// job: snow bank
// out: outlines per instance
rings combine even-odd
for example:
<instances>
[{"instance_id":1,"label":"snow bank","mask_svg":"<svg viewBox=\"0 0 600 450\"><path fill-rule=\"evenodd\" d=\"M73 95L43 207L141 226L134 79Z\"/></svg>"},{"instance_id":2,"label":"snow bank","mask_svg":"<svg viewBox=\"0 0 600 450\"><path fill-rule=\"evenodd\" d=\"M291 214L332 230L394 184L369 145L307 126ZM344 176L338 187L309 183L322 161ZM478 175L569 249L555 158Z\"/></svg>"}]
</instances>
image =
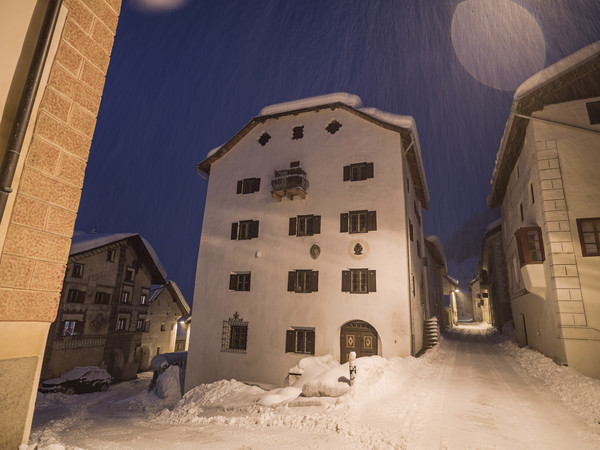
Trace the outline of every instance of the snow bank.
<instances>
[{"instance_id":1,"label":"snow bank","mask_svg":"<svg viewBox=\"0 0 600 450\"><path fill-rule=\"evenodd\" d=\"M158 377L157 381L155 391L157 397L170 401L177 401L181 399L180 373L180 368L177 366L170 366Z\"/></svg>"}]
</instances>

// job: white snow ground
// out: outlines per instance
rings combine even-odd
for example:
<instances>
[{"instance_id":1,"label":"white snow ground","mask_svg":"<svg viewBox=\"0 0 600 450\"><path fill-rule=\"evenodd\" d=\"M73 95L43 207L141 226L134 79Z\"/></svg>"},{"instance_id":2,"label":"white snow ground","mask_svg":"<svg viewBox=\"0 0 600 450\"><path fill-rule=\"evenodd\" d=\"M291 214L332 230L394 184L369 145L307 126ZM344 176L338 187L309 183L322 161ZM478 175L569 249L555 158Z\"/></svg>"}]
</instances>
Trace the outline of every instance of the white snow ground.
<instances>
[{"instance_id":1,"label":"white snow ground","mask_svg":"<svg viewBox=\"0 0 600 450\"><path fill-rule=\"evenodd\" d=\"M230 379L194 388L181 401L172 389L177 371L167 371L159 382L170 393L162 399L147 392L150 375L144 374L140 379L112 386L107 392L72 396L61 394L38 395L29 449L110 449L209 448L214 449L336 448L362 448L461 449L469 448L600 449L600 381L583 376L574 370L556 365L549 359L527 348L518 348L509 337L500 336L484 323L458 326L447 333L438 346L419 358L358 358L356 383L351 389L343 388L345 368L323 358L304 361L313 384L340 397L296 397L300 391L298 386L271 392ZM324 372L314 373L318 365Z\"/></svg>"}]
</instances>

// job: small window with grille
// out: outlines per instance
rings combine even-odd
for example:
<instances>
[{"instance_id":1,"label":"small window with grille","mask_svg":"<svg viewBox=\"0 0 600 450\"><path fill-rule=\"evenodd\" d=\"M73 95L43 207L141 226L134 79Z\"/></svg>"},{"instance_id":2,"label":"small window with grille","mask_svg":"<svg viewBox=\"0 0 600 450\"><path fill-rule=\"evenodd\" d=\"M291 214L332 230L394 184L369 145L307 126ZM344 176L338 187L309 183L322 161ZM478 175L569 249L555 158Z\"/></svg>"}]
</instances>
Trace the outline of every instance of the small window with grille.
<instances>
[{"instance_id":1,"label":"small window with grille","mask_svg":"<svg viewBox=\"0 0 600 450\"><path fill-rule=\"evenodd\" d=\"M235 353L246 353L247 348L248 330L248 322L243 321L236 310L233 316L223 322L221 351Z\"/></svg>"}]
</instances>

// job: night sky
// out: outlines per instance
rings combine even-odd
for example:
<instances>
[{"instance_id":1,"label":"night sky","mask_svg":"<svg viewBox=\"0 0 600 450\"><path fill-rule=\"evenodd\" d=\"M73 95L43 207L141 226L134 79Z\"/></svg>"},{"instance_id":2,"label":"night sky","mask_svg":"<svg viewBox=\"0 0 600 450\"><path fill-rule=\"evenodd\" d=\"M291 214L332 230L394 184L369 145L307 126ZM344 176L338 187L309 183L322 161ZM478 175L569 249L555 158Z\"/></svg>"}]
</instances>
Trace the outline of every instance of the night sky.
<instances>
[{"instance_id":1,"label":"night sky","mask_svg":"<svg viewBox=\"0 0 600 450\"><path fill-rule=\"evenodd\" d=\"M335 92L347 92L361 96L364 106L415 117L431 199L430 210L423 215L426 234L438 234L447 246L454 231L485 210L494 162L516 87L531 74L600 39L600 2L596 0L360 0L230 0L226 1L182 0L124 0L87 169L76 229L86 231L139 233L152 244L168 274L191 304L207 182L197 175L195 168L210 150L225 143L266 105Z\"/></svg>"}]
</instances>

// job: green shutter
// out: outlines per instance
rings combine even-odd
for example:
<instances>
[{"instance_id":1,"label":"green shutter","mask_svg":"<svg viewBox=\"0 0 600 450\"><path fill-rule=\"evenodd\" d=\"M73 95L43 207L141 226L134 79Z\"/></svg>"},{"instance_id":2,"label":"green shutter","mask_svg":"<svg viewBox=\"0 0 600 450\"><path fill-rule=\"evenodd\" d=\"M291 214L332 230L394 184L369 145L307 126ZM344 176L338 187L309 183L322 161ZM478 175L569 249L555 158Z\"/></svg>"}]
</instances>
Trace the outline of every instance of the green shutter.
<instances>
[{"instance_id":1,"label":"green shutter","mask_svg":"<svg viewBox=\"0 0 600 450\"><path fill-rule=\"evenodd\" d=\"M342 292L350 292L351 290L351 273L349 270L345 270L343 271L342 272L342 289L341 287Z\"/></svg>"},{"instance_id":2,"label":"green shutter","mask_svg":"<svg viewBox=\"0 0 600 450\"><path fill-rule=\"evenodd\" d=\"M368 211L367 214L367 218L368 222L367 227L368 231L373 231L377 230L377 224L376 211Z\"/></svg>"},{"instance_id":3,"label":"green shutter","mask_svg":"<svg viewBox=\"0 0 600 450\"><path fill-rule=\"evenodd\" d=\"M250 225L250 237L253 238L258 238L259 226L259 221L252 221Z\"/></svg>"},{"instance_id":4,"label":"green shutter","mask_svg":"<svg viewBox=\"0 0 600 450\"><path fill-rule=\"evenodd\" d=\"M286 330L286 342L285 349L286 353L291 353L295 352L295 330Z\"/></svg>"},{"instance_id":5,"label":"green shutter","mask_svg":"<svg viewBox=\"0 0 600 450\"><path fill-rule=\"evenodd\" d=\"M231 228L231 240L237 240L238 234L238 224L237 222L233 222Z\"/></svg>"},{"instance_id":6,"label":"green shutter","mask_svg":"<svg viewBox=\"0 0 600 450\"><path fill-rule=\"evenodd\" d=\"M351 177L351 166L349 165L343 167L343 181L349 181Z\"/></svg>"},{"instance_id":7,"label":"green shutter","mask_svg":"<svg viewBox=\"0 0 600 450\"><path fill-rule=\"evenodd\" d=\"M230 274L229 289L232 290L237 290L237 274Z\"/></svg>"},{"instance_id":8,"label":"green shutter","mask_svg":"<svg viewBox=\"0 0 600 450\"><path fill-rule=\"evenodd\" d=\"M368 270L367 286L368 292L376 292L376 271L374 270Z\"/></svg>"},{"instance_id":9,"label":"green shutter","mask_svg":"<svg viewBox=\"0 0 600 450\"><path fill-rule=\"evenodd\" d=\"M306 352L313 355L315 354L315 332L311 330L307 330L309 331L306 331Z\"/></svg>"},{"instance_id":10,"label":"green shutter","mask_svg":"<svg viewBox=\"0 0 600 450\"><path fill-rule=\"evenodd\" d=\"M320 234L321 230L321 217L320 215L318 216L314 216L313 219L313 234Z\"/></svg>"},{"instance_id":11,"label":"green shutter","mask_svg":"<svg viewBox=\"0 0 600 450\"><path fill-rule=\"evenodd\" d=\"M243 180L238 180L237 183L237 188L236 192L237 194L241 194L242 192Z\"/></svg>"},{"instance_id":12,"label":"green shutter","mask_svg":"<svg viewBox=\"0 0 600 450\"><path fill-rule=\"evenodd\" d=\"M295 292L296 288L296 275L295 271L289 271L288 274L288 288L287 290L291 292Z\"/></svg>"},{"instance_id":13,"label":"green shutter","mask_svg":"<svg viewBox=\"0 0 600 450\"><path fill-rule=\"evenodd\" d=\"M318 276L319 272L317 271L311 271L310 276L311 277L310 282L310 292L317 292L318 290Z\"/></svg>"},{"instance_id":14,"label":"green shutter","mask_svg":"<svg viewBox=\"0 0 600 450\"><path fill-rule=\"evenodd\" d=\"M260 190L260 178L253 178L252 182L252 186L251 190L252 192L256 192Z\"/></svg>"},{"instance_id":15,"label":"green shutter","mask_svg":"<svg viewBox=\"0 0 600 450\"><path fill-rule=\"evenodd\" d=\"M340 216L340 232L348 232L348 213L341 213Z\"/></svg>"},{"instance_id":16,"label":"green shutter","mask_svg":"<svg viewBox=\"0 0 600 450\"><path fill-rule=\"evenodd\" d=\"M295 217L293 217L289 219L289 235L296 235L297 223L297 218Z\"/></svg>"},{"instance_id":17,"label":"green shutter","mask_svg":"<svg viewBox=\"0 0 600 450\"><path fill-rule=\"evenodd\" d=\"M367 163L366 168L366 177L369 178L373 178L374 176L374 164L372 163Z\"/></svg>"}]
</instances>

